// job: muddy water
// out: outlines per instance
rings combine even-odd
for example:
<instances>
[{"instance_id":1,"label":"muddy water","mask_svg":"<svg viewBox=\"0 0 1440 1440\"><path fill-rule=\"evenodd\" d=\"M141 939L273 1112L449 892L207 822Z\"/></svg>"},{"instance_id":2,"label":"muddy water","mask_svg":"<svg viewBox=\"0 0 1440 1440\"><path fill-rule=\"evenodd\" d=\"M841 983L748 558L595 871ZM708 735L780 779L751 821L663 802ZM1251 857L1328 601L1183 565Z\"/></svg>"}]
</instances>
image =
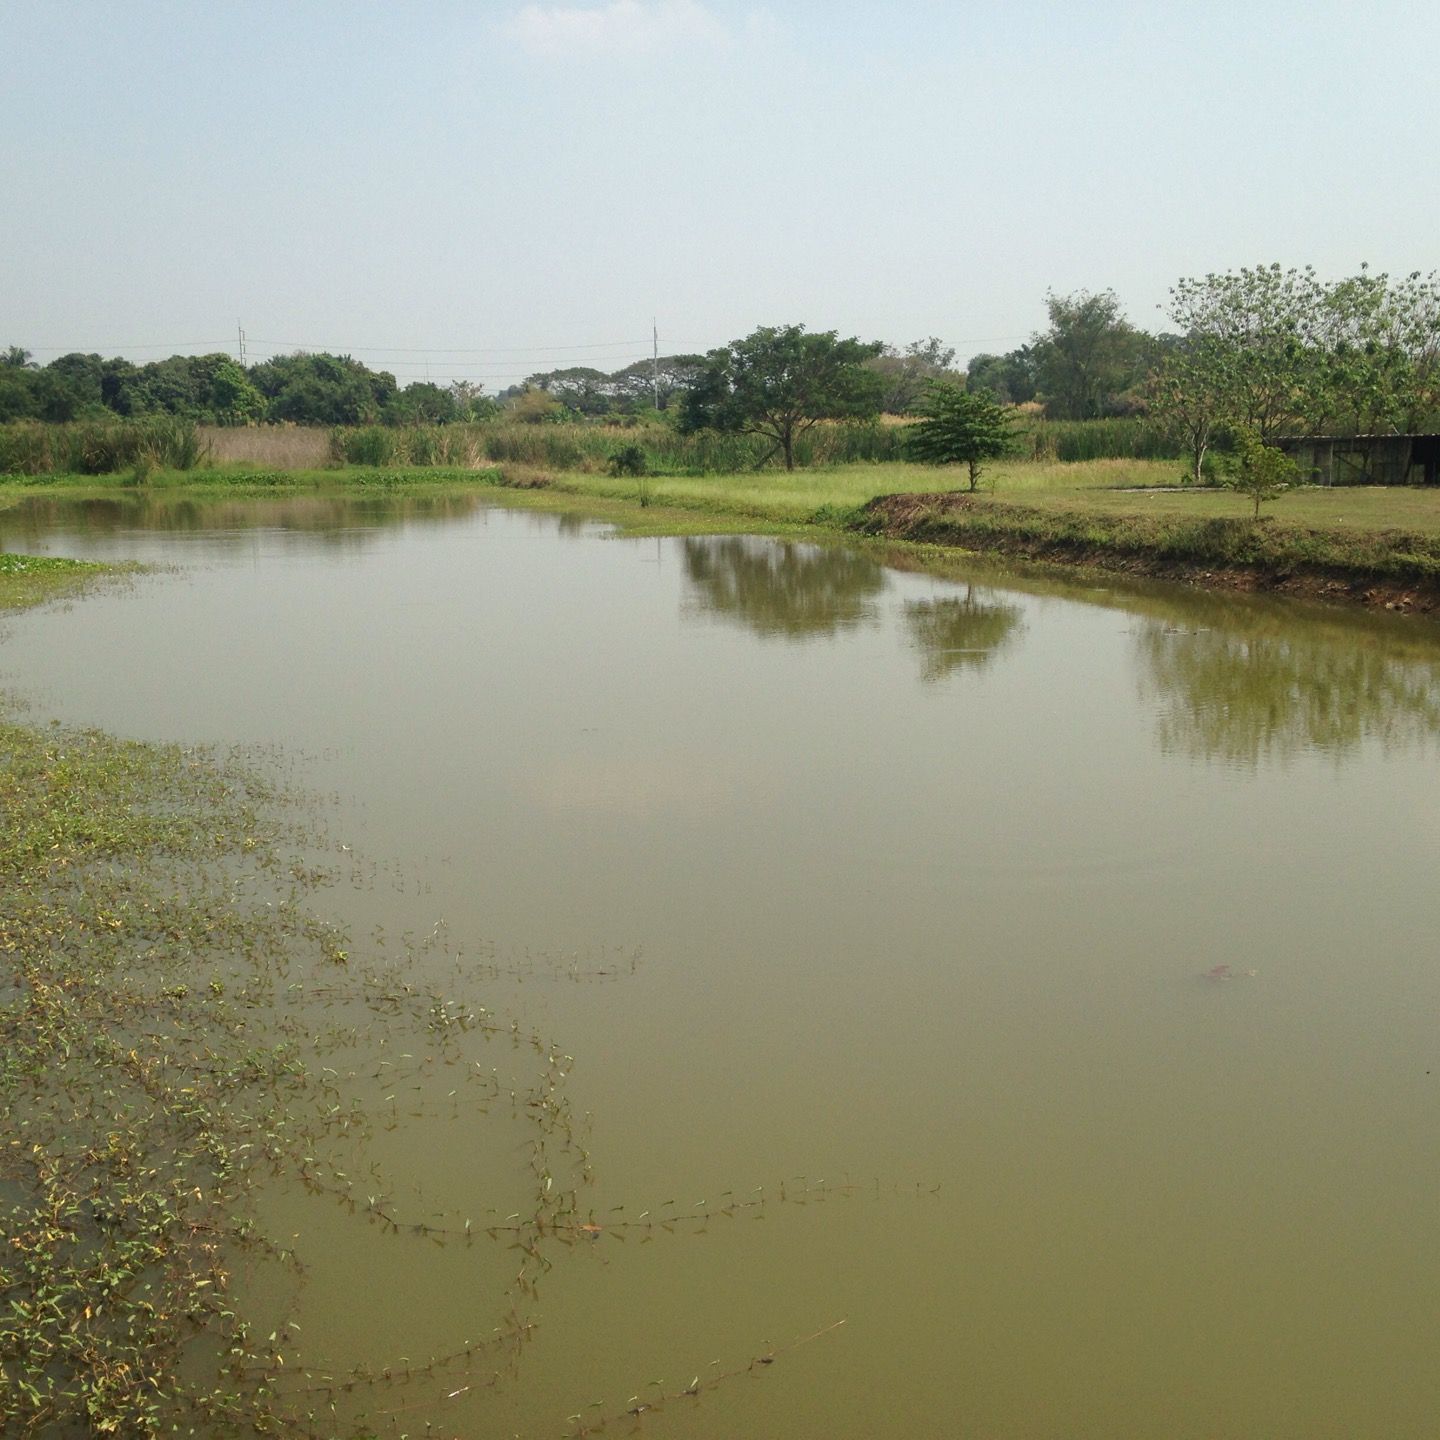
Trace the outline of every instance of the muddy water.
<instances>
[{"instance_id":1,"label":"muddy water","mask_svg":"<svg viewBox=\"0 0 1440 1440\"><path fill-rule=\"evenodd\" d=\"M519 1289L507 1240L435 1244L297 1193L268 1197L272 1221L300 1235L311 1269L296 1312L311 1363L387 1365L533 1320L520 1354L367 1400L380 1433L556 1436L661 1398L644 1431L673 1437L1432 1436L1439 1429L1440 1151L1440 632L1424 625L1166 590L1069 589L986 568L939 577L883 567L869 554L731 537L623 540L588 522L465 500L57 506L0 514L0 546L176 565L180 569L8 625L0 681L44 714L145 738L276 746L323 803L341 881L315 900L355 933L430 937L409 963L558 1047L577 1134L551 1167L597 1229L550 1248ZM355 1163L374 1166L394 1212L445 1226L523 1212L536 1183L524 1089L547 1058L510 1035L472 1041L503 1102L484 1116L418 1092Z\"/></svg>"}]
</instances>

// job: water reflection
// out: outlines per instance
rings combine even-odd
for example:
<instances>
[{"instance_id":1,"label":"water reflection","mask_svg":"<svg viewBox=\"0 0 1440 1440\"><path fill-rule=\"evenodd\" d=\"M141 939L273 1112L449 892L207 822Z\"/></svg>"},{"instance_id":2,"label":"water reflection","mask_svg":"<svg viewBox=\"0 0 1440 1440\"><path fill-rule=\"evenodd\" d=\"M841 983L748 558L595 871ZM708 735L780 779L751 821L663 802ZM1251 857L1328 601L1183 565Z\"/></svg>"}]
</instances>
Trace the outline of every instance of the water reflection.
<instances>
[{"instance_id":1,"label":"water reflection","mask_svg":"<svg viewBox=\"0 0 1440 1440\"><path fill-rule=\"evenodd\" d=\"M684 538L683 545L684 568L691 592L688 605L698 612L730 618L758 635L799 639L830 635L876 621L878 613L873 599L888 585L883 569L868 557L851 551L741 536Z\"/></svg>"},{"instance_id":2,"label":"water reflection","mask_svg":"<svg viewBox=\"0 0 1440 1440\"><path fill-rule=\"evenodd\" d=\"M1339 756L1355 751L1365 739L1377 740L1388 749L1428 741L1440 734L1440 663L1432 646L1384 648L1378 637L1356 634L1349 627L1327 626L1313 617L1301 623L1283 613L1251 607L1228 614L1223 628L1187 628L1151 618L1142 622L1135 638L1142 666L1142 693L1159 701L1157 728L1161 750L1249 766L1314 750Z\"/></svg>"},{"instance_id":3,"label":"water reflection","mask_svg":"<svg viewBox=\"0 0 1440 1440\"><path fill-rule=\"evenodd\" d=\"M963 596L906 602L904 616L910 634L923 655L922 678L928 682L939 681L961 669L983 669L1023 631L1021 607L994 597L994 593L969 587Z\"/></svg>"},{"instance_id":4,"label":"water reflection","mask_svg":"<svg viewBox=\"0 0 1440 1440\"><path fill-rule=\"evenodd\" d=\"M464 518L485 506L484 493L475 490L434 494L288 494L271 498L209 496L195 493L119 495L78 499L50 496L27 498L22 504L0 514L0 545L36 541L62 530L87 541L104 540L129 533L203 534L211 546L241 545L243 533L266 529L306 534L325 546L352 548L366 539L364 532L407 523L438 524Z\"/></svg>"}]
</instances>

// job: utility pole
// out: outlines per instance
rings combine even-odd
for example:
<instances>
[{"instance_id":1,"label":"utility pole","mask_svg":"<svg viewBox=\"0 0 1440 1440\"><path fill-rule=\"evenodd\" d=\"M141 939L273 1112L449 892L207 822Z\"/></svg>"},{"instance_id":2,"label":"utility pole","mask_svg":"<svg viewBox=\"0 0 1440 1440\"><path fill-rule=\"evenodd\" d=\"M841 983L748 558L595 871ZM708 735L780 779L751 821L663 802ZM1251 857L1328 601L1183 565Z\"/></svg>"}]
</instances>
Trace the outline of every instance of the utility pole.
<instances>
[{"instance_id":1,"label":"utility pole","mask_svg":"<svg viewBox=\"0 0 1440 1440\"><path fill-rule=\"evenodd\" d=\"M652 387L654 407L658 412L660 407L659 398L658 349L658 319L652 316Z\"/></svg>"},{"instance_id":2,"label":"utility pole","mask_svg":"<svg viewBox=\"0 0 1440 1440\"><path fill-rule=\"evenodd\" d=\"M242 370L246 365L246 342L245 333L240 321L237 318L238 352L238 362Z\"/></svg>"}]
</instances>

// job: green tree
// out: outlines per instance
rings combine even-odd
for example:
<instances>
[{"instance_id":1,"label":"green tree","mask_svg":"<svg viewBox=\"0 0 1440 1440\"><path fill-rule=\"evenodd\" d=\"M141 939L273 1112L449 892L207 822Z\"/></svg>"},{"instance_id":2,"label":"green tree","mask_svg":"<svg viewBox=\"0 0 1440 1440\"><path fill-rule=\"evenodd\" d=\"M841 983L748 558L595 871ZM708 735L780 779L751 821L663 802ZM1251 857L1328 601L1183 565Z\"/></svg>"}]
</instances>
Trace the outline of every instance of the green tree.
<instances>
[{"instance_id":1,"label":"green tree","mask_svg":"<svg viewBox=\"0 0 1440 1440\"><path fill-rule=\"evenodd\" d=\"M1396 281L1363 265L1359 274L1326 286L1316 336L1321 351L1311 417L1314 428L1341 433L1367 434L1418 430L1435 421L1440 399L1440 286L1435 275L1412 274Z\"/></svg>"},{"instance_id":2,"label":"green tree","mask_svg":"<svg viewBox=\"0 0 1440 1440\"><path fill-rule=\"evenodd\" d=\"M1190 478L1196 485L1204 482L1204 461L1219 430L1236 419L1237 398L1234 368L1214 337L1202 335L1184 341L1167 351L1148 380L1146 390L1149 412L1159 427L1185 450L1190 462Z\"/></svg>"},{"instance_id":3,"label":"green tree","mask_svg":"<svg viewBox=\"0 0 1440 1440\"><path fill-rule=\"evenodd\" d=\"M571 366L529 376L525 382L526 387L547 391L566 409L587 416L599 416L608 413L612 407L609 376L604 372L589 366Z\"/></svg>"},{"instance_id":4,"label":"green tree","mask_svg":"<svg viewBox=\"0 0 1440 1440\"><path fill-rule=\"evenodd\" d=\"M865 366L882 348L853 338L841 340L834 331L807 333L803 326L761 327L747 337L707 353L700 375L681 403L679 427L683 434L706 428L729 432L758 434L774 443L756 467L764 464L778 451L783 453L786 469L794 470L796 439L821 419L872 418L879 412L881 379Z\"/></svg>"},{"instance_id":5,"label":"green tree","mask_svg":"<svg viewBox=\"0 0 1440 1440\"><path fill-rule=\"evenodd\" d=\"M1093 293L1083 290L1067 296L1048 294L1046 300L1049 322L1048 330L1032 338L1036 374L1048 417L1063 419L1089 419L1120 410L1120 396L1142 381L1149 368L1151 339L1122 317L1119 300L1112 291Z\"/></svg>"},{"instance_id":6,"label":"green tree","mask_svg":"<svg viewBox=\"0 0 1440 1440\"><path fill-rule=\"evenodd\" d=\"M970 491L976 490L984 462L1009 454L1014 442L1008 411L986 391L970 391L953 382L931 382L918 407L921 418L910 428L905 447L914 458L932 465L966 464Z\"/></svg>"},{"instance_id":7,"label":"green tree","mask_svg":"<svg viewBox=\"0 0 1440 1440\"><path fill-rule=\"evenodd\" d=\"M0 423L21 419L38 418L37 382L39 377L36 371L18 366L0 365Z\"/></svg>"},{"instance_id":8,"label":"green tree","mask_svg":"<svg viewBox=\"0 0 1440 1440\"><path fill-rule=\"evenodd\" d=\"M966 384L971 390L989 390L1003 403L1019 405L1033 401L1037 395L1036 355L1031 345L1024 345L1004 355L978 354L972 357L966 368Z\"/></svg>"},{"instance_id":9,"label":"green tree","mask_svg":"<svg viewBox=\"0 0 1440 1440\"><path fill-rule=\"evenodd\" d=\"M512 397L508 403L511 418L524 423L535 424L557 421L563 418L563 407L553 395L541 388L527 386Z\"/></svg>"},{"instance_id":10,"label":"green tree","mask_svg":"<svg viewBox=\"0 0 1440 1440\"><path fill-rule=\"evenodd\" d=\"M640 360L613 373L608 379L608 389L617 408L628 413L654 408L665 412L692 386L704 369L704 356L683 355L659 356L658 361Z\"/></svg>"},{"instance_id":11,"label":"green tree","mask_svg":"<svg viewBox=\"0 0 1440 1440\"><path fill-rule=\"evenodd\" d=\"M1262 502L1275 499L1294 482L1295 464L1278 449L1265 443L1254 428L1242 427L1235 434L1235 452L1223 481L1226 486L1252 498L1254 502L1254 520L1259 521Z\"/></svg>"},{"instance_id":12,"label":"green tree","mask_svg":"<svg viewBox=\"0 0 1440 1440\"><path fill-rule=\"evenodd\" d=\"M100 381L102 401L106 408L119 415L127 417L143 414L149 408L149 398L144 383L140 367L120 357L113 357L103 362Z\"/></svg>"},{"instance_id":13,"label":"green tree","mask_svg":"<svg viewBox=\"0 0 1440 1440\"><path fill-rule=\"evenodd\" d=\"M498 411L498 404L494 398L484 395L483 383L457 378L450 383L449 392L453 403L455 420L463 422L474 422L492 418Z\"/></svg>"},{"instance_id":14,"label":"green tree","mask_svg":"<svg viewBox=\"0 0 1440 1440\"><path fill-rule=\"evenodd\" d=\"M227 358L222 358L209 368L206 378L206 408L219 423L237 423L259 418L265 407L264 398L252 383L242 366Z\"/></svg>"},{"instance_id":15,"label":"green tree","mask_svg":"<svg viewBox=\"0 0 1440 1440\"><path fill-rule=\"evenodd\" d=\"M298 352L288 356L276 356L251 368L250 380L267 399L267 419L314 425L345 425L377 423L397 389L395 377L388 372L376 372L349 356Z\"/></svg>"},{"instance_id":16,"label":"green tree","mask_svg":"<svg viewBox=\"0 0 1440 1440\"><path fill-rule=\"evenodd\" d=\"M1324 290L1310 268L1284 270L1277 263L1181 280L1171 289L1168 313L1191 345L1193 387L1223 401L1224 418L1253 429L1261 440L1306 425L1323 408L1319 340L1325 309Z\"/></svg>"},{"instance_id":17,"label":"green tree","mask_svg":"<svg viewBox=\"0 0 1440 1440\"><path fill-rule=\"evenodd\" d=\"M103 361L98 354L73 352L61 356L44 367L42 374L55 384L51 394L56 397L49 406L53 413L43 417L69 419L101 409ZM61 409L68 411L62 416L57 413ZM62 402L58 397L63 393L66 398Z\"/></svg>"},{"instance_id":18,"label":"green tree","mask_svg":"<svg viewBox=\"0 0 1440 1440\"><path fill-rule=\"evenodd\" d=\"M0 352L0 368L7 368L26 369L33 368L33 361L32 352L17 346L11 345L4 352Z\"/></svg>"},{"instance_id":19,"label":"green tree","mask_svg":"<svg viewBox=\"0 0 1440 1440\"><path fill-rule=\"evenodd\" d=\"M452 390L429 381L415 381L399 391L387 402L383 417L386 423L401 424L444 424L456 418L456 404Z\"/></svg>"}]
</instances>

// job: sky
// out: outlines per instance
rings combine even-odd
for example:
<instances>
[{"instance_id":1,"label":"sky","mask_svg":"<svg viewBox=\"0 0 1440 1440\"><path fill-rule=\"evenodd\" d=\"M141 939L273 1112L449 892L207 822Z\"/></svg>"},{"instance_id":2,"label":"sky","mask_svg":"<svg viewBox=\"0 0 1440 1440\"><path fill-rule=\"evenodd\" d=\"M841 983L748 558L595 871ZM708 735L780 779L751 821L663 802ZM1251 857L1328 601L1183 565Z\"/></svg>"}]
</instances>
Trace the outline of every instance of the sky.
<instances>
[{"instance_id":1,"label":"sky","mask_svg":"<svg viewBox=\"0 0 1440 1440\"><path fill-rule=\"evenodd\" d=\"M1164 329L1166 291L1179 278L1259 263L1312 264L1324 275L1440 269L1440 111L1430 59L1440 51L1440 6L1387 0L1006 3L695 0L343 0L0 0L0 344L30 348L41 363L73 349L145 359L235 347L243 324L250 361L301 348L350 353L400 379L478 379L492 391L532 371L585 362L607 371L650 354L653 321L662 354L706 350L764 325L795 324L899 344L934 334L966 357L1013 348L1045 325L1045 293L1113 289L1136 325Z\"/></svg>"}]
</instances>

